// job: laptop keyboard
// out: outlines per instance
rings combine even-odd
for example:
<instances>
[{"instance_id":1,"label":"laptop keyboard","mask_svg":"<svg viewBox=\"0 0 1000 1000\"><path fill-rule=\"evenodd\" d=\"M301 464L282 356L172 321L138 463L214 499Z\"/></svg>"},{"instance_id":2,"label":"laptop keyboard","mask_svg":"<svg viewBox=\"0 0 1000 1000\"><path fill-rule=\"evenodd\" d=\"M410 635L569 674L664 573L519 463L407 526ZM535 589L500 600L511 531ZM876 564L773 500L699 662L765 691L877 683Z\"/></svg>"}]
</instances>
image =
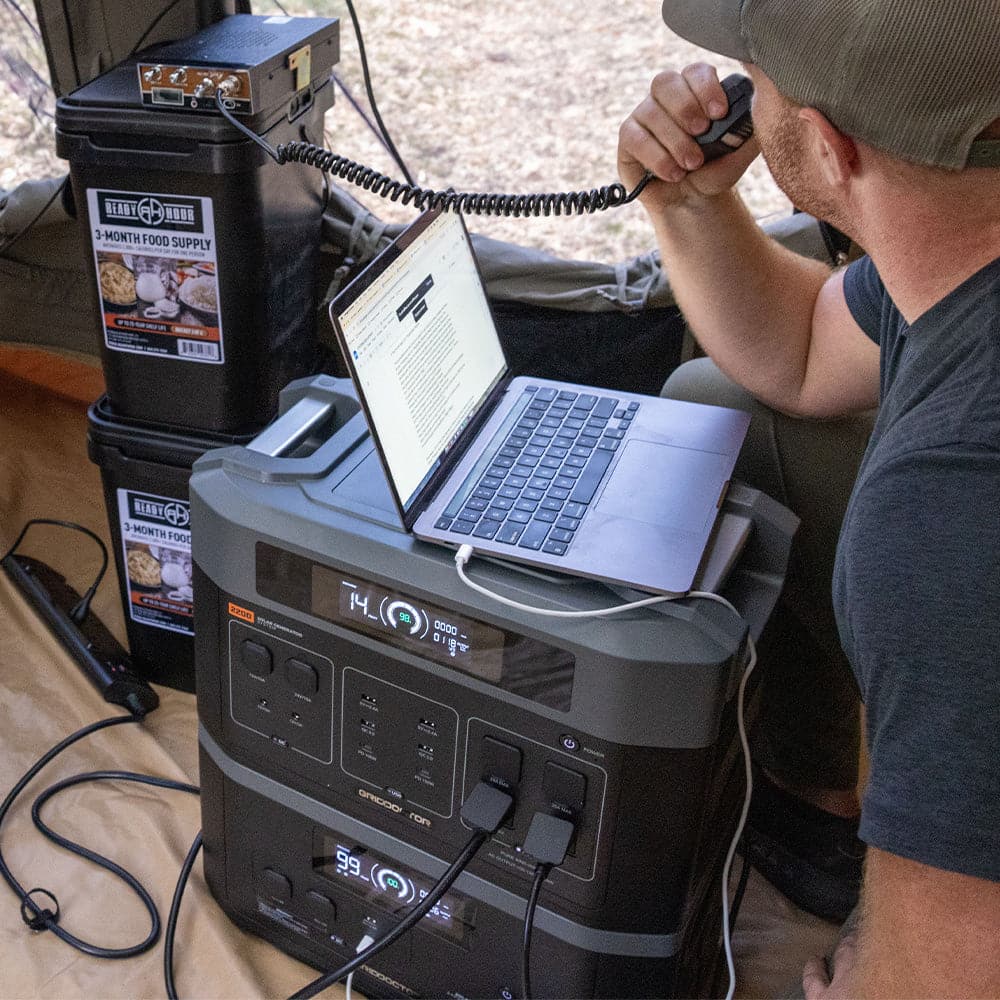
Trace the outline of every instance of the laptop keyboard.
<instances>
[{"instance_id":1,"label":"laptop keyboard","mask_svg":"<svg viewBox=\"0 0 1000 1000\"><path fill-rule=\"evenodd\" d=\"M434 527L560 557L565 554L640 406L638 402L621 403L617 398L529 385Z\"/></svg>"}]
</instances>

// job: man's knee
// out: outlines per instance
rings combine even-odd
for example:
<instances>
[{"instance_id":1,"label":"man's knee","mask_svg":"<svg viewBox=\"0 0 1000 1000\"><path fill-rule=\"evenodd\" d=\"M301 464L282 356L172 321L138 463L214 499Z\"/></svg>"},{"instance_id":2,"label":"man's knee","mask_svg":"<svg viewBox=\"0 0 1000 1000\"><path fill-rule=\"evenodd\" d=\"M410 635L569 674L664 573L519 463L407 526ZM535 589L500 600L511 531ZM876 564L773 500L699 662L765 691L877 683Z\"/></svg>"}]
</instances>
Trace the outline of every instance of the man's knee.
<instances>
[{"instance_id":1,"label":"man's knee","mask_svg":"<svg viewBox=\"0 0 1000 1000\"><path fill-rule=\"evenodd\" d=\"M751 423L745 444L735 470L735 476L784 503L788 503L781 460L776 446L774 429L775 413L756 400L752 394L723 374L710 358L698 358L679 366L670 376L661 391L662 396L680 401L727 407L751 413Z\"/></svg>"},{"instance_id":2,"label":"man's knee","mask_svg":"<svg viewBox=\"0 0 1000 1000\"><path fill-rule=\"evenodd\" d=\"M750 393L724 375L710 358L698 358L679 366L670 376L661 390L661 396L683 401L723 406L749 411L753 409L755 401Z\"/></svg>"}]
</instances>

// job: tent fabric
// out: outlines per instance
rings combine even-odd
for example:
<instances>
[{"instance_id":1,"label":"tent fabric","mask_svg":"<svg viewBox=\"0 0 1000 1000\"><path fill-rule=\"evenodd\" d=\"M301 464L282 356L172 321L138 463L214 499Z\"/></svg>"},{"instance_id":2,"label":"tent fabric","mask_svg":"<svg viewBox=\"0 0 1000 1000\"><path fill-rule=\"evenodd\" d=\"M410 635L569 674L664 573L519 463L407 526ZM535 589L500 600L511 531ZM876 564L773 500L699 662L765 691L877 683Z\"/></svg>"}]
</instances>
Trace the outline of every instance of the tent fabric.
<instances>
[{"instance_id":1,"label":"tent fabric","mask_svg":"<svg viewBox=\"0 0 1000 1000\"><path fill-rule=\"evenodd\" d=\"M171 3L167 0L156 6L140 3L126 4L118 0L90 0L86 3L67 3L63 0L36 0L34 5L49 61L50 80L58 97L71 92L131 55L140 43L144 47L162 41L185 36L236 11L232 2L221 0L200 0L184 3ZM158 17L155 27L149 28Z\"/></svg>"}]
</instances>

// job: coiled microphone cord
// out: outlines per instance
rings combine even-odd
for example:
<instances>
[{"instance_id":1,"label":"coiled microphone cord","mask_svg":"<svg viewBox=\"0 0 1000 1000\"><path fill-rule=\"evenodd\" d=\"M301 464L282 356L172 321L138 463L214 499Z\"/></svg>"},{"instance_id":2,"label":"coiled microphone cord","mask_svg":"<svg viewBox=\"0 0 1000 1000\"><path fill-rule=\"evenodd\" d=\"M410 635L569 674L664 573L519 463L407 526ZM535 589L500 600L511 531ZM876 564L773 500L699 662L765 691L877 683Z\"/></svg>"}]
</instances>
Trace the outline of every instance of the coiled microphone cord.
<instances>
[{"instance_id":1,"label":"coiled microphone cord","mask_svg":"<svg viewBox=\"0 0 1000 1000\"><path fill-rule=\"evenodd\" d=\"M520 194L461 192L453 189L438 191L399 181L374 169L306 141L296 141L272 147L268 142L237 119L224 104L224 95L216 92L216 107L230 124L253 141L279 164L293 162L307 164L394 202L411 205L419 211L435 208L467 214L513 217L590 214L627 204L635 200L652 178L648 172L630 193L620 182L586 191Z\"/></svg>"}]
</instances>

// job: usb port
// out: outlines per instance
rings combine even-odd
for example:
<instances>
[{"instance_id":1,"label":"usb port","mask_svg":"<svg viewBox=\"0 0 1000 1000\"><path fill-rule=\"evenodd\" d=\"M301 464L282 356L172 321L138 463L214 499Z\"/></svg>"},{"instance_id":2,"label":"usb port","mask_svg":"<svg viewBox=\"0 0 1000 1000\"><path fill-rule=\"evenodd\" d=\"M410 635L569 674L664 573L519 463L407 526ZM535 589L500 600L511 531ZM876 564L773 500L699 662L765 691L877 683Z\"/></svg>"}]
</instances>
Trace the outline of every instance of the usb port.
<instances>
[{"instance_id":1,"label":"usb port","mask_svg":"<svg viewBox=\"0 0 1000 1000\"><path fill-rule=\"evenodd\" d=\"M360 720L361 727L365 729L375 730L375 723L363 717Z\"/></svg>"},{"instance_id":2,"label":"usb port","mask_svg":"<svg viewBox=\"0 0 1000 1000\"><path fill-rule=\"evenodd\" d=\"M425 727L432 730L436 730L437 727L435 722L431 720L424 718L419 719L419 726Z\"/></svg>"},{"instance_id":3,"label":"usb port","mask_svg":"<svg viewBox=\"0 0 1000 1000\"><path fill-rule=\"evenodd\" d=\"M434 747L426 744L417 743L418 750L429 755L434 755Z\"/></svg>"},{"instance_id":4,"label":"usb port","mask_svg":"<svg viewBox=\"0 0 1000 1000\"><path fill-rule=\"evenodd\" d=\"M374 707L378 704L376 698L368 694L362 694L361 701L363 705Z\"/></svg>"}]
</instances>

